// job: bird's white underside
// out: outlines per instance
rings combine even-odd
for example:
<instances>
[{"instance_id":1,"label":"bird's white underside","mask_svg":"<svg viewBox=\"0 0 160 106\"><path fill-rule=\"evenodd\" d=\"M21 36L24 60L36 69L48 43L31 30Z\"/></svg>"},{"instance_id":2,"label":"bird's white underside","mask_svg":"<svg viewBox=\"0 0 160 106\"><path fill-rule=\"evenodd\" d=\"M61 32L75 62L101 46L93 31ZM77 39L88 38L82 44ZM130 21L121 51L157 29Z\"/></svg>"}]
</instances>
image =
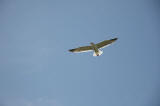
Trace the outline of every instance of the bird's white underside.
<instances>
[{"instance_id":1,"label":"bird's white underside","mask_svg":"<svg viewBox=\"0 0 160 106\"><path fill-rule=\"evenodd\" d=\"M86 50L84 51L76 52L74 53L78 53L89 52L94 51L92 50Z\"/></svg>"},{"instance_id":2,"label":"bird's white underside","mask_svg":"<svg viewBox=\"0 0 160 106\"><path fill-rule=\"evenodd\" d=\"M94 51L93 56L100 56L103 52L104 51L98 50L98 55L97 55Z\"/></svg>"}]
</instances>

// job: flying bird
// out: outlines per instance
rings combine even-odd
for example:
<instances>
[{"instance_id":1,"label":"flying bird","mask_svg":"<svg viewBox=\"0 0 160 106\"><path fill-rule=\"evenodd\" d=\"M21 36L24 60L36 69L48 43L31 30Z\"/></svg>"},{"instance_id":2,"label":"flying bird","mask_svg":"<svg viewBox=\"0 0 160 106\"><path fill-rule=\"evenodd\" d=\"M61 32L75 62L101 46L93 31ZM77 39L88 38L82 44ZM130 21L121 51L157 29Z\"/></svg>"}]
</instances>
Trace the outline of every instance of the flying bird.
<instances>
[{"instance_id":1,"label":"flying bird","mask_svg":"<svg viewBox=\"0 0 160 106\"><path fill-rule=\"evenodd\" d=\"M118 38L112 38L114 39L106 40L105 40L99 43L95 44L92 42L91 41L90 46L84 46L73 49L70 49L69 51L74 53L78 53L85 52L94 51L93 56L99 56L104 52L101 50L100 49L105 47L116 41Z\"/></svg>"}]
</instances>

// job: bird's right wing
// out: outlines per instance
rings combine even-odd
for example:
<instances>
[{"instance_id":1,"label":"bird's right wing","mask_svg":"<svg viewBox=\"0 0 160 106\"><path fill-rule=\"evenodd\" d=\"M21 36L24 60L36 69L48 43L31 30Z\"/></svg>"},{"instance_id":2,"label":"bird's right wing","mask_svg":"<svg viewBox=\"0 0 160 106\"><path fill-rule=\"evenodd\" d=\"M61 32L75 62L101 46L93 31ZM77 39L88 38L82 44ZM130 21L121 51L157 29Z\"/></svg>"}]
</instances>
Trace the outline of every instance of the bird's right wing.
<instances>
[{"instance_id":1,"label":"bird's right wing","mask_svg":"<svg viewBox=\"0 0 160 106\"><path fill-rule=\"evenodd\" d=\"M82 47L77 48L68 50L71 52L79 53L82 52L87 52L93 50L91 46L84 46Z\"/></svg>"},{"instance_id":2,"label":"bird's right wing","mask_svg":"<svg viewBox=\"0 0 160 106\"><path fill-rule=\"evenodd\" d=\"M115 39L106 40L96 44L97 47L99 48L103 48L116 41L118 38L113 38Z\"/></svg>"}]
</instances>

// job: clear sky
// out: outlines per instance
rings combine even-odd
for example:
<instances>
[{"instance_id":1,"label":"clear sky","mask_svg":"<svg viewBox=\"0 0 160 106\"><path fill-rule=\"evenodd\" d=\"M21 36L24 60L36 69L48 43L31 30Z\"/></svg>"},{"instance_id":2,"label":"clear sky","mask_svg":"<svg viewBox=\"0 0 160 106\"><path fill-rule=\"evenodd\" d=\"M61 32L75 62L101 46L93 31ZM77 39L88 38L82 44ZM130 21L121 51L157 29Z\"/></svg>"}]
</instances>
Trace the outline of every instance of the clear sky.
<instances>
[{"instance_id":1,"label":"clear sky","mask_svg":"<svg viewBox=\"0 0 160 106\"><path fill-rule=\"evenodd\" d=\"M160 106L160 45L160 2L157 0L0 0L0 106ZM91 42L97 43L104 40L110 39L116 37L120 38L113 44L108 47L103 49L103 54L98 57L93 57L93 52L76 54L68 52L68 50L79 46L83 46L87 45Z\"/></svg>"}]
</instances>

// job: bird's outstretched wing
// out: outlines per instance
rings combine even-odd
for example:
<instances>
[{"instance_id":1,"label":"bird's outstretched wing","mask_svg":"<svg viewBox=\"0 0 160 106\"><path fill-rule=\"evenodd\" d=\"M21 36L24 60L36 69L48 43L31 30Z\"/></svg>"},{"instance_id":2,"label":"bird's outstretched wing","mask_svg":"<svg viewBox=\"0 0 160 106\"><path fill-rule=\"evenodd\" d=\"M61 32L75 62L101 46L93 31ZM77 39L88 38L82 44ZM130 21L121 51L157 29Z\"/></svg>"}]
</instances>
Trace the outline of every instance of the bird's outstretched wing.
<instances>
[{"instance_id":1,"label":"bird's outstretched wing","mask_svg":"<svg viewBox=\"0 0 160 106\"><path fill-rule=\"evenodd\" d=\"M76 53L81 52L87 52L92 50L92 47L90 46L85 46L77 48L68 50L71 52L78 52Z\"/></svg>"},{"instance_id":2,"label":"bird's outstretched wing","mask_svg":"<svg viewBox=\"0 0 160 106\"><path fill-rule=\"evenodd\" d=\"M103 48L112 43L116 41L118 38L113 38L115 39L106 40L96 44L97 48Z\"/></svg>"}]
</instances>

